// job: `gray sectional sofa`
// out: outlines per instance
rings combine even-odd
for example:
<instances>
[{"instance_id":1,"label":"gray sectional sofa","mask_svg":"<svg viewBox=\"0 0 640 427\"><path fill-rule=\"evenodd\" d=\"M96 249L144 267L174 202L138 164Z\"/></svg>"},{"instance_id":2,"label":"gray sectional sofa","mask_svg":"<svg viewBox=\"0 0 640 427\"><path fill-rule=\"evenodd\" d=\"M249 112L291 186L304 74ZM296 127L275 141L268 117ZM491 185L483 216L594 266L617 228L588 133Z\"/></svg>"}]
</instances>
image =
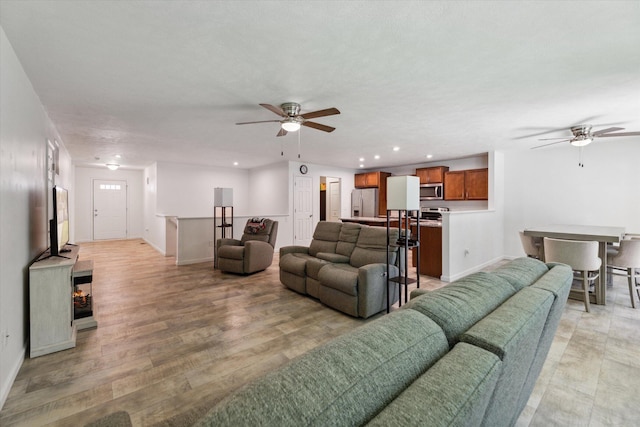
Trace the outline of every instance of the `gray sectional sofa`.
<instances>
[{"instance_id":1,"label":"gray sectional sofa","mask_svg":"<svg viewBox=\"0 0 640 427\"><path fill-rule=\"evenodd\" d=\"M519 258L490 273L475 273L435 291L416 291L408 304L306 353L286 365L243 387L212 408L197 424L203 426L290 426L313 425L351 426L365 425L380 426L513 426L525 406L544 362L560 320L572 281L571 268L560 264L545 264L532 258Z\"/></svg>"},{"instance_id":2,"label":"gray sectional sofa","mask_svg":"<svg viewBox=\"0 0 640 427\"><path fill-rule=\"evenodd\" d=\"M352 316L366 318L378 313L387 307L386 273L387 259L387 227L373 227L352 223L318 222L310 246L288 246L280 248L280 279L283 284L296 292L314 297L326 305ZM397 264L399 260L397 248L393 248L389 253L390 275L394 276L398 274ZM393 305L398 298L397 287L391 286L390 300ZM390 241L395 242L398 237L398 229L393 229L389 231Z\"/></svg>"}]
</instances>

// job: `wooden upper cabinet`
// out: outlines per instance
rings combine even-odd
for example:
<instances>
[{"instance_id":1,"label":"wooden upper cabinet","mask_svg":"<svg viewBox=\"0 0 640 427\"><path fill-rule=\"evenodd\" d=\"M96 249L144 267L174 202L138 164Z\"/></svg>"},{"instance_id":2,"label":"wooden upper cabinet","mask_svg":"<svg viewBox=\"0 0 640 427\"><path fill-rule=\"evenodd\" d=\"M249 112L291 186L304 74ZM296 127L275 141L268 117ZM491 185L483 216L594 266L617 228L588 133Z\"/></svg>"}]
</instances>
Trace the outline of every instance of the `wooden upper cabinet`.
<instances>
[{"instance_id":1,"label":"wooden upper cabinet","mask_svg":"<svg viewBox=\"0 0 640 427\"><path fill-rule=\"evenodd\" d=\"M374 172L369 172L365 173L355 174L354 179L355 188L379 188L386 184L386 178L392 174L389 173L376 171Z\"/></svg>"},{"instance_id":2,"label":"wooden upper cabinet","mask_svg":"<svg viewBox=\"0 0 640 427\"><path fill-rule=\"evenodd\" d=\"M444 200L465 200L465 175L464 171L453 171L451 172L445 172L443 185L444 189Z\"/></svg>"},{"instance_id":3,"label":"wooden upper cabinet","mask_svg":"<svg viewBox=\"0 0 640 427\"><path fill-rule=\"evenodd\" d=\"M469 200L488 200L488 169L484 169L478 169L465 171L465 177L466 199Z\"/></svg>"},{"instance_id":4,"label":"wooden upper cabinet","mask_svg":"<svg viewBox=\"0 0 640 427\"><path fill-rule=\"evenodd\" d=\"M367 187L366 180L367 174L365 173L358 173L360 174L355 174L354 179L355 184L355 188L365 188Z\"/></svg>"},{"instance_id":5,"label":"wooden upper cabinet","mask_svg":"<svg viewBox=\"0 0 640 427\"><path fill-rule=\"evenodd\" d=\"M441 166L436 167L422 168L416 169L416 174L420 179L420 184L443 183L444 181L444 173L448 171L450 167Z\"/></svg>"},{"instance_id":6,"label":"wooden upper cabinet","mask_svg":"<svg viewBox=\"0 0 640 427\"><path fill-rule=\"evenodd\" d=\"M488 200L488 168L480 169L445 172L444 177L444 200Z\"/></svg>"}]
</instances>

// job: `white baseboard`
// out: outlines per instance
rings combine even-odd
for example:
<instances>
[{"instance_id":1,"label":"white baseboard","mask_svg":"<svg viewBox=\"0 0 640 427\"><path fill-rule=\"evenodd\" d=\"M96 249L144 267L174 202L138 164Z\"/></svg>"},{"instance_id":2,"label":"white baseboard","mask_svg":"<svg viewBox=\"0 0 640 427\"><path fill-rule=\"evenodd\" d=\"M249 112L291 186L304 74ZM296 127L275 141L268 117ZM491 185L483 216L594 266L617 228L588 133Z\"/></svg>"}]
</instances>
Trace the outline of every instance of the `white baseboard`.
<instances>
[{"instance_id":1,"label":"white baseboard","mask_svg":"<svg viewBox=\"0 0 640 427\"><path fill-rule=\"evenodd\" d=\"M151 242L144 238L142 238L143 240L157 251L164 256L166 256L166 252L162 250Z\"/></svg>"},{"instance_id":2,"label":"white baseboard","mask_svg":"<svg viewBox=\"0 0 640 427\"><path fill-rule=\"evenodd\" d=\"M200 263L208 262L212 262L214 261L214 257L206 257L208 258L195 259L183 260L175 262L177 266L186 265Z\"/></svg>"},{"instance_id":3,"label":"white baseboard","mask_svg":"<svg viewBox=\"0 0 640 427\"><path fill-rule=\"evenodd\" d=\"M480 264L473 267L464 271L451 276L441 276L441 280L445 282L450 282L454 281L481 270L487 267L504 259L504 257L497 257L493 259Z\"/></svg>"},{"instance_id":4,"label":"white baseboard","mask_svg":"<svg viewBox=\"0 0 640 427\"><path fill-rule=\"evenodd\" d=\"M21 352L16 360L14 364L9 371L9 375L6 379L5 383L1 384L0 391L0 410L2 409L14 382L24 361L26 355L26 351L27 345L25 341Z\"/></svg>"}]
</instances>

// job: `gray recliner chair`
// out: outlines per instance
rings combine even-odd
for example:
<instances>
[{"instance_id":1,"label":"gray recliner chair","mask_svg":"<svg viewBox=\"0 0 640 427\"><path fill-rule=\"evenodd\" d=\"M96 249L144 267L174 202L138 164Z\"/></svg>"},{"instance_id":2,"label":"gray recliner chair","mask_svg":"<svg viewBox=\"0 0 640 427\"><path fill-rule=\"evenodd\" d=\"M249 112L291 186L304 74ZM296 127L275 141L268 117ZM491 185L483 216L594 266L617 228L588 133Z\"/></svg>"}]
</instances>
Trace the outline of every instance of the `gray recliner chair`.
<instances>
[{"instance_id":1,"label":"gray recliner chair","mask_svg":"<svg viewBox=\"0 0 640 427\"><path fill-rule=\"evenodd\" d=\"M249 274L264 270L272 264L277 233L278 226L278 222L268 219L251 218L247 222L241 240L228 238L218 239L217 244L216 268L226 272L242 274Z\"/></svg>"}]
</instances>

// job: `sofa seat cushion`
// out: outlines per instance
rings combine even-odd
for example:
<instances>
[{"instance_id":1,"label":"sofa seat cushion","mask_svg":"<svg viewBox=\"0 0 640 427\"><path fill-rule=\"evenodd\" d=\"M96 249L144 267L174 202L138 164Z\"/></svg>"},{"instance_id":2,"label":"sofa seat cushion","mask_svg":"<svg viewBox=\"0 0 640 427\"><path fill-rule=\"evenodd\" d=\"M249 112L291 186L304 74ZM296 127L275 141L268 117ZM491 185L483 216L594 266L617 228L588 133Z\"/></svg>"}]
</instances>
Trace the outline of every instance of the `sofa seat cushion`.
<instances>
[{"instance_id":1,"label":"sofa seat cushion","mask_svg":"<svg viewBox=\"0 0 640 427\"><path fill-rule=\"evenodd\" d=\"M415 425L426 426L476 426L480 425L497 382L501 368L501 361L497 356L483 349L464 343L459 343L430 369L413 383L370 422L367 426L388 426L392 425L403 426Z\"/></svg>"},{"instance_id":2,"label":"sofa seat cushion","mask_svg":"<svg viewBox=\"0 0 640 427\"><path fill-rule=\"evenodd\" d=\"M279 265L281 269L293 274L304 277L306 274L306 266L307 262L311 260L315 260L316 258L307 254L303 253L289 253L280 259Z\"/></svg>"},{"instance_id":3,"label":"sofa seat cushion","mask_svg":"<svg viewBox=\"0 0 640 427\"><path fill-rule=\"evenodd\" d=\"M467 330L494 310L515 293L514 289L506 280L492 274L484 272L477 272L451 283L446 286L417 297L409 301L405 307L419 311L432 319L443 329L452 349L457 342L459 335Z\"/></svg>"},{"instance_id":4,"label":"sofa seat cushion","mask_svg":"<svg viewBox=\"0 0 640 427\"><path fill-rule=\"evenodd\" d=\"M348 295L354 296L358 295L357 289L358 281L358 269L348 264L328 264L321 269L318 277L322 285L342 292Z\"/></svg>"},{"instance_id":5,"label":"sofa seat cushion","mask_svg":"<svg viewBox=\"0 0 640 427\"><path fill-rule=\"evenodd\" d=\"M244 246L224 245L226 246L221 246L218 250L218 257L223 258L239 260L244 260L244 250L245 250Z\"/></svg>"},{"instance_id":6,"label":"sofa seat cushion","mask_svg":"<svg viewBox=\"0 0 640 427\"><path fill-rule=\"evenodd\" d=\"M199 421L196 425L234 426L238 425L287 426L333 425L362 425L371 419L416 379L448 352L447 342L440 328L428 318L412 310L399 310L362 326L332 340L323 346L315 348L279 369L270 372L224 399Z\"/></svg>"},{"instance_id":7,"label":"sofa seat cushion","mask_svg":"<svg viewBox=\"0 0 640 427\"><path fill-rule=\"evenodd\" d=\"M518 291L532 284L549 271L548 265L536 259L528 257L521 257L523 258L518 258L492 271L492 273L507 280L512 285L516 291Z\"/></svg>"}]
</instances>

